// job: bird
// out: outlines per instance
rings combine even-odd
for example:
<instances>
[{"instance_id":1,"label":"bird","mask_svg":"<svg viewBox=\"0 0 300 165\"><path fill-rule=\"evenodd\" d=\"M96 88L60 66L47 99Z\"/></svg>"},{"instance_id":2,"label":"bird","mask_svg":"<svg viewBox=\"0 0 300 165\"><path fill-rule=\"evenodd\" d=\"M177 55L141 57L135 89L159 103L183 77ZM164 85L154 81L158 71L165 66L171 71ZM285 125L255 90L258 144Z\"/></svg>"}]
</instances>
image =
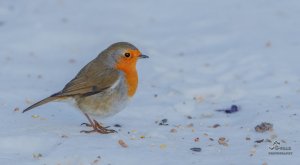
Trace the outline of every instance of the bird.
<instances>
[{"instance_id":1,"label":"bird","mask_svg":"<svg viewBox=\"0 0 300 165\"><path fill-rule=\"evenodd\" d=\"M94 118L105 118L114 115L124 109L136 92L138 85L138 75L136 67L138 59L142 59L149 58L149 56L142 54L133 44L126 42L118 42L111 45L100 53L97 57L84 66L72 80L66 84L62 90L47 97L23 110L23 113L37 107L53 101L61 101L70 99L74 101L75 105L86 117L89 123L82 123L85 125L92 128L91 130L83 130L82 133L90 133L94 132L104 134L115 133L116 131L103 126Z\"/></svg>"}]
</instances>

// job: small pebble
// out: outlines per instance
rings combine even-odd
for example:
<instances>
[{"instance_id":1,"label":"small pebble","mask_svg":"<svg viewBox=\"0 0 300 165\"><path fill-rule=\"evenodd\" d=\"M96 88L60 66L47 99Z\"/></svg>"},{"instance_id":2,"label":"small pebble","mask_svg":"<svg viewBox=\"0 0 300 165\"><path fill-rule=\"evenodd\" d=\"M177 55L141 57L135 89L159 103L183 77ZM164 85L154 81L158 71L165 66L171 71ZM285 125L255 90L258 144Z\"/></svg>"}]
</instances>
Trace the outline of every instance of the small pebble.
<instances>
[{"instance_id":1,"label":"small pebble","mask_svg":"<svg viewBox=\"0 0 300 165\"><path fill-rule=\"evenodd\" d=\"M191 148L189 149L195 152L201 152L203 150L201 148L195 147L193 148Z\"/></svg>"},{"instance_id":2,"label":"small pebble","mask_svg":"<svg viewBox=\"0 0 300 165\"><path fill-rule=\"evenodd\" d=\"M123 127L119 124L115 124L114 127Z\"/></svg>"},{"instance_id":3,"label":"small pebble","mask_svg":"<svg viewBox=\"0 0 300 165\"><path fill-rule=\"evenodd\" d=\"M166 123L168 120L166 119L162 119L162 123Z\"/></svg>"},{"instance_id":4,"label":"small pebble","mask_svg":"<svg viewBox=\"0 0 300 165\"><path fill-rule=\"evenodd\" d=\"M68 136L66 135L61 135L61 138L68 138Z\"/></svg>"},{"instance_id":5,"label":"small pebble","mask_svg":"<svg viewBox=\"0 0 300 165\"><path fill-rule=\"evenodd\" d=\"M162 119L159 123L160 126L166 126L170 124L166 123L169 121L166 119Z\"/></svg>"},{"instance_id":6,"label":"small pebble","mask_svg":"<svg viewBox=\"0 0 300 165\"><path fill-rule=\"evenodd\" d=\"M254 141L257 143L261 143L265 140L263 139L259 140Z\"/></svg>"},{"instance_id":7,"label":"small pebble","mask_svg":"<svg viewBox=\"0 0 300 165\"><path fill-rule=\"evenodd\" d=\"M33 153L33 158L36 159L40 159L43 155L40 153Z\"/></svg>"},{"instance_id":8,"label":"small pebble","mask_svg":"<svg viewBox=\"0 0 300 165\"><path fill-rule=\"evenodd\" d=\"M220 124L216 124L211 127L215 128L220 127Z\"/></svg>"}]
</instances>

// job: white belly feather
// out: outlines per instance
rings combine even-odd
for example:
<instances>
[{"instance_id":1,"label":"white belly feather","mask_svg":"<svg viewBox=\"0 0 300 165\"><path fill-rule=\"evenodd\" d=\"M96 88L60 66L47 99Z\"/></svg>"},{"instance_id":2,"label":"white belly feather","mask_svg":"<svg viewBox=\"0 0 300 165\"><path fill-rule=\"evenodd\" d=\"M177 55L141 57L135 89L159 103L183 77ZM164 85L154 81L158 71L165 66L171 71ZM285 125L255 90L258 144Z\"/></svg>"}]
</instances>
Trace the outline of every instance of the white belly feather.
<instances>
[{"instance_id":1,"label":"white belly feather","mask_svg":"<svg viewBox=\"0 0 300 165\"><path fill-rule=\"evenodd\" d=\"M86 113L91 116L98 118L103 118L114 115L115 114L119 112L123 109L124 109L128 102L129 102L130 98L127 93L128 92L127 87L124 82L126 80L124 80L121 75L120 78L110 87L112 88L107 89L104 91L90 96L84 97L79 97L75 99L77 103L79 109L84 113Z\"/></svg>"}]
</instances>

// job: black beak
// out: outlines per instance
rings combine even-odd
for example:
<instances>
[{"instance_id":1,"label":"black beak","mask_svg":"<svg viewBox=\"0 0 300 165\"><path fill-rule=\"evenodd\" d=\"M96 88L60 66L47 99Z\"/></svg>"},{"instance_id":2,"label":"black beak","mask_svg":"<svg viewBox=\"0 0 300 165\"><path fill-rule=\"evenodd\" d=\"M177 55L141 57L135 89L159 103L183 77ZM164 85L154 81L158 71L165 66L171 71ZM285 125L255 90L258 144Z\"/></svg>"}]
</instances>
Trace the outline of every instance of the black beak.
<instances>
[{"instance_id":1,"label":"black beak","mask_svg":"<svg viewBox=\"0 0 300 165\"><path fill-rule=\"evenodd\" d=\"M143 58L149 58L149 56L141 54L139 57L140 59Z\"/></svg>"}]
</instances>

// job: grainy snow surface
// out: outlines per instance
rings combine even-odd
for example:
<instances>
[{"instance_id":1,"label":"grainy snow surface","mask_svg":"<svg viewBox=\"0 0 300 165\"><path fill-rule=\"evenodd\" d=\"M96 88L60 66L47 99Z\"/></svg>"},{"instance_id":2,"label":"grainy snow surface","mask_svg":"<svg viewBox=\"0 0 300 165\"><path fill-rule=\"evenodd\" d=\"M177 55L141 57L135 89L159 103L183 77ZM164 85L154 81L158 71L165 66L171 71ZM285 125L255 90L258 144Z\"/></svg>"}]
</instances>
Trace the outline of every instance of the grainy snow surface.
<instances>
[{"instance_id":1,"label":"grainy snow surface","mask_svg":"<svg viewBox=\"0 0 300 165\"><path fill-rule=\"evenodd\" d=\"M300 90L300 36L300 1L254 0L249 1L229 0L224 1L198 0L167 0L163 1L113 0L90 0L86 1L78 0L0 0L0 164L30 165L35 164L58 165L190 165L208 164L248 165L300 164L299 150L300 146L299 102ZM128 107L118 114L101 122L108 126L121 125L116 134L105 135L80 133L85 127L79 125L86 121L85 117L71 105L64 103L50 103L23 114L22 110L33 103L62 89L66 83L74 77L78 71L101 51L111 44L119 41L127 41L133 43L145 54L149 55L150 59L138 61L138 66L140 81L138 92ZM291 147L292 155L269 155L274 140L280 142L282 147ZM254 127L262 122L273 123L273 130L262 133L256 132ZM240 111L232 114L226 114L215 110L229 108L238 104ZM122 139L129 147L124 148L117 142ZM167 119L166 125L158 125L162 119ZM190 151L195 147L202 148L201 152ZM254 142L261 139L265 141L260 143ZM225 141L217 141L224 136Z\"/></svg>"}]
</instances>

